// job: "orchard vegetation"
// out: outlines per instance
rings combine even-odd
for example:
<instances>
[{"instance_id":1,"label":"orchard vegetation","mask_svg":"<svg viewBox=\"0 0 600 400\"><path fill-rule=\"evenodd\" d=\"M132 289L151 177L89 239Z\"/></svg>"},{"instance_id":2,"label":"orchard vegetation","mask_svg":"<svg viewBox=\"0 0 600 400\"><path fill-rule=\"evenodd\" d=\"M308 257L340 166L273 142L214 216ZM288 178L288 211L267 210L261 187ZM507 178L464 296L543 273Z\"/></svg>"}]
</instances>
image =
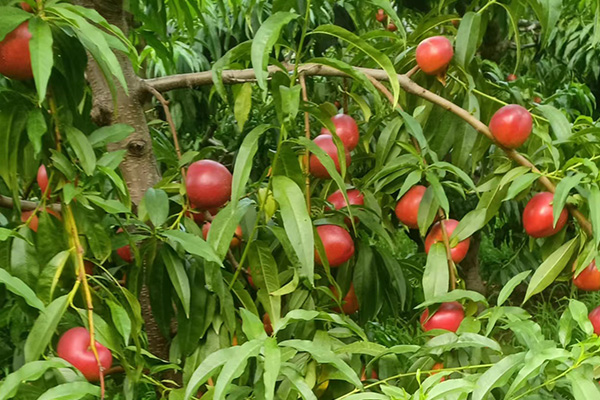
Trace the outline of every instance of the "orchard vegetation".
<instances>
[{"instance_id":1,"label":"orchard vegetation","mask_svg":"<svg viewBox=\"0 0 600 400\"><path fill-rule=\"evenodd\" d=\"M600 2L591 0L263 0L242 1L154 0L0 0L0 400L103 399L412 400L596 400L600 398L600 122L595 100L600 93Z\"/></svg>"}]
</instances>

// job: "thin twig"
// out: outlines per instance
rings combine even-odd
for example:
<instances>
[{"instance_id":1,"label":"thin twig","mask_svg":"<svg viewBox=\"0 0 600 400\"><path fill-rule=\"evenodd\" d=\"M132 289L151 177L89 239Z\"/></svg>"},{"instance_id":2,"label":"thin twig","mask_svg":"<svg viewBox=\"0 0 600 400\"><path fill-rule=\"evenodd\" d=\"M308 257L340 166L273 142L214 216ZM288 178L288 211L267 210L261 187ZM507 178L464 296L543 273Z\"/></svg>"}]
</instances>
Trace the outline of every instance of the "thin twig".
<instances>
[{"instance_id":1,"label":"thin twig","mask_svg":"<svg viewBox=\"0 0 600 400\"><path fill-rule=\"evenodd\" d=\"M93 312L93 301L85 270L84 257L83 259L84 250L80 242L78 230L70 205L65 205L63 213L66 229L70 234L69 238L70 244L74 251L75 264L77 267L77 281L81 282L85 298L88 317L88 321L90 340L90 347L95 358L99 369L100 384L101 390L101 399L104 399L105 391L104 372L104 368L101 363L96 345Z\"/></svg>"},{"instance_id":2,"label":"thin twig","mask_svg":"<svg viewBox=\"0 0 600 400\"><path fill-rule=\"evenodd\" d=\"M420 69L421 68L417 65L415 65L412 69L408 71L405 75L407 78L411 79L413 75L419 71Z\"/></svg>"},{"instance_id":3,"label":"thin twig","mask_svg":"<svg viewBox=\"0 0 600 400\"><path fill-rule=\"evenodd\" d=\"M61 143L62 139L60 131L60 129L58 121L58 113L56 103L54 98L51 94L48 96L50 109L54 123L55 132L56 140L56 150L61 153Z\"/></svg>"},{"instance_id":4,"label":"thin twig","mask_svg":"<svg viewBox=\"0 0 600 400\"><path fill-rule=\"evenodd\" d=\"M311 209L311 195L310 184L309 161L309 152L307 148L303 157L304 161L304 166L306 178L305 179L305 192L307 208L310 215ZM308 98L306 82L304 75L301 74L299 77L299 81L301 86L302 92L303 101L308 103ZM310 117L308 112L304 112L305 124L305 136L309 141L311 137L310 130Z\"/></svg>"},{"instance_id":5,"label":"thin twig","mask_svg":"<svg viewBox=\"0 0 600 400\"><path fill-rule=\"evenodd\" d=\"M168 122L173 139L174 145L178 159L179 161L182 156L175 124L172 117L169 106L169 101L165 99L161 93L157 90L151 86L147 86L148 90L161 104L163 108L167 122ZM181 171L183 179L185 180L186 172L184 168L182 168Z\"/></svg>"}]
</instances>

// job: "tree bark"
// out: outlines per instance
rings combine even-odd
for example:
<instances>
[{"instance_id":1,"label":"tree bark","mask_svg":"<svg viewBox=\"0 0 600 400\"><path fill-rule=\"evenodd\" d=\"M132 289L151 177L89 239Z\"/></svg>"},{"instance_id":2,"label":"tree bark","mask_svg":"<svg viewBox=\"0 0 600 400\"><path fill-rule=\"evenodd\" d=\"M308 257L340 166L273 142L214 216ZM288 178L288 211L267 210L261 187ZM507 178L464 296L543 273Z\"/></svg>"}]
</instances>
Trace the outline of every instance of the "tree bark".
<instances>
[{"instance_id":1,"label":"tree bark","mask_svg":"<svg viewBox=\"0 0 600 400\"><path fill-rule=\"evenodd\" d=\"M86 74L93 93L93 108L91 117L97 125L102 126L120 123L124 123L133 127L134 131L129 137L122 141L109 146L109 151L126 150L126 155L120 167L123 177L128 188L133 202L138 205L146 191L157 183L160 179L157 163L153 152L151 139L144 112L143 100L147 95L144 82L135 72L131 62L125 53L116 52L116 56L122 69L128 88L128 93L115 81L117 88L117 95L115 101L97 63L89 56ZM161 334L157 324L152 315L148 289L144 286L140 292L139 297L146 328L150 352L162 359L169 360L169 344L167 339ZM110 23L118 27L127 35L128 26L122 0L80 0L80 4L86 7L95 9Z\"/></svg>"}]
</instances>

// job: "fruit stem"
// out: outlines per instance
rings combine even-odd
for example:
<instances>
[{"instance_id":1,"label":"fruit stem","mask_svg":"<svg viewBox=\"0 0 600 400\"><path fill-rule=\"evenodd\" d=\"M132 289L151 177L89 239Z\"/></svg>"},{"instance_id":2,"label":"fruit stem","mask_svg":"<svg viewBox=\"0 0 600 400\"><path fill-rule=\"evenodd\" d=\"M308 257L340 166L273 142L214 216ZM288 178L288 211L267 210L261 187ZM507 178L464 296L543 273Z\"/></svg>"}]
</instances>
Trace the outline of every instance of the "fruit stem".
<instances>
[{"instance_id":1,"label":"fruit stem","mask_svg":"<svg viewBox=\"0 0 600 400\"><path fill-rule=\"evenodd\" d=\"M306 176L305 189L306 202L309 215L311 211L311 197L310 184L309 161L309 151L306 147L304 157L304 167ZM299 74L299 81L301 86L302 92L303 101L308 103L308 96L307 91L306 80L304 74ZM306 139L310 140L311 136L310 131L310 122L309 113L305 111L304 115L305 121L305 135Z\"/></svg>"},{"instance_id":2,"label":"fruit stem","mask_svg":"<svg viewBox=\"0 0 600 400\"><path fill-rule=\"evenodd\" d=\"M82 286L85 298L88 317L88 322L90 338L90 347L98 364L101 390L101 399L104 399L105 391L104 373L97 349L96 345L93 314L93 303L90 288L87 280L83 255L83 248L79 239L78 229L72 212L71 205L65 205L63 208L63 216L66 228L69 233L69 238L70 244L74 251L73 256L77 271L77 282L82 284Z\"/></svg>"}]
</instances>

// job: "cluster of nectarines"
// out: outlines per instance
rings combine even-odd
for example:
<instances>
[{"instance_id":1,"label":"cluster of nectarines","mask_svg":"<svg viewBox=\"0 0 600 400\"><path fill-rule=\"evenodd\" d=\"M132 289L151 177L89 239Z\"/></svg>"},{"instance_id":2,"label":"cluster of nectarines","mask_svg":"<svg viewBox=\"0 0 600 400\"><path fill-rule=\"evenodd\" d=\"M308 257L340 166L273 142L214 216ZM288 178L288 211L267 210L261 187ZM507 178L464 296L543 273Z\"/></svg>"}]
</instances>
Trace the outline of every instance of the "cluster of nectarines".
<instances>
[{"instance_id":1,"label":"cluster of nectarines","mask_svg":"<svg viewBox=\"0 0 600 400\"><path fill-rule=\"evenodd\" d=\"M389 21L388 22L389 18L388 16L383 9L378 9L378 10L376 14L376 20L381 23L385 25L385 27L388 31L393 32L397 31L397 27L393 22Z\"/></svg>"}]
</instances>

